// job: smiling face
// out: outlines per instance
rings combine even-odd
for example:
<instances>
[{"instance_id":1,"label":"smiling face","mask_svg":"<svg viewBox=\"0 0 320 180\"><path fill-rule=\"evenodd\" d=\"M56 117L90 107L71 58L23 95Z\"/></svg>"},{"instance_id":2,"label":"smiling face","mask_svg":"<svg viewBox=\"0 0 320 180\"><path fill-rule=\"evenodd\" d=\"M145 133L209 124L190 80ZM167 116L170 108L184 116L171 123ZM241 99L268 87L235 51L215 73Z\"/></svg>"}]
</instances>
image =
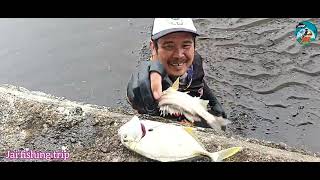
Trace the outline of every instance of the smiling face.
<instances>
[{"instance_id":1,"label":"smiling face","mask_svg":"<svg viewBox=\"0 0 320 180\"><path fill-rule=\"evenodd\" d=\"M193 61L195 49L194 48L194 38L192 33L184 32L174 32L176 33L171 33L158 39L157 43L157 46L154 44L151 46L152 50L163 65L165 69L169 76L180 76L184 74L191 65Z\"/></svg>"}]
</instances>

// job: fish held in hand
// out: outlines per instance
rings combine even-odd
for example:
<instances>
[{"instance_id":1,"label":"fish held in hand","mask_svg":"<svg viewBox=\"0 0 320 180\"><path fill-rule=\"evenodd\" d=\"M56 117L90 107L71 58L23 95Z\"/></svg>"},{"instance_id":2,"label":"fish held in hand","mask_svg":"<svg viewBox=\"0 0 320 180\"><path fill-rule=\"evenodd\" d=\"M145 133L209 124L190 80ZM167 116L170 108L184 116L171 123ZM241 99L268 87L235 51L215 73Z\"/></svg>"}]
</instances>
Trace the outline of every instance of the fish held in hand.
<instances>
[{"instance_id":1,"label":"fish held in hand","mask_svg":"<svg viewBox=\"0 0 320 180\"><path fill-rule=\"evenodd\" d=\"M164 91L161 97L160 97L158 105L160 110L160 114L164 116L168 115L177 114L183 114L186 118L188 120L192 122L197 121L205 120L208 125L213 128L219 130L224 130L227 125L232 122L222 117L217 117L208 112L208 105L209 101L200 99L200 97L193 97L186 93L188 92L182 92L178 91L179 83L179 77L170 88Z\"/></svg>"}]
</instances>

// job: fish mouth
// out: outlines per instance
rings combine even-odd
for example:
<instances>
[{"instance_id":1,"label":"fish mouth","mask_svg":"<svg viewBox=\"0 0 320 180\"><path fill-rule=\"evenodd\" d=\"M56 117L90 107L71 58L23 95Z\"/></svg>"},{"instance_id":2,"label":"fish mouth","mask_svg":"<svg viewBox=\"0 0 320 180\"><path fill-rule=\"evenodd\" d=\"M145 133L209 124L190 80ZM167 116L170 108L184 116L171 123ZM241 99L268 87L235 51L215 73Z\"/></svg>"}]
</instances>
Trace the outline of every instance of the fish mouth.
<instances>
[{"instance_id":1,"label":"fish mouth","mask_svg":"<svg viewBox=\"0 0 320 180\"><path fill-rule=\"evenodd\" d=\"M171 105L165 104L167 105L162 105L160 108L160 115L166 117L164 116L170 115L175 117L179 116L178 117L184 116L184 118L191 122L195 122L196 121L200 122L201 121L201 117L198 116L191 113L184 109L180 107L177 107L173 105Z\"/></svg>"},{"instance_id":2,"label":"fish mouth","mask_svg":"<svg viewBox=\"0 0 320 180\"><path fill-rule=\"evenodd\" d=\"M160 107L160 111L161 115L165 116L168 115L172 115L181 114L179 115L183 114L183 111L178 108L177 108L173 106L168 105L164 105Z\"/></svg>"},{"instance_id":3,"label":"fish mouth","mask_svg":"<svg viewBox=\"0 0 320 180\"><path fill-rule=\"evenodd\" d=\"M127 134L123 134L125 135L121 135L121 140L124 142L128 142L127 136L128 138Z\"/></svg>"},{"instance_id":4,"label":"fish mouth","mask_svg":"<svg viewBox=\"0 0 320 180\"><path fill-rule=\"evenodd\" d=\"M145 124L140 123L142 134L142 135L140 139L142 139L146 134L146 129L144 125ZM122 136L124 137L122 138L123 140L123 142L127 142L130 141L126 138L128 137L126 134Z\"/></svg>"}]
</instances>

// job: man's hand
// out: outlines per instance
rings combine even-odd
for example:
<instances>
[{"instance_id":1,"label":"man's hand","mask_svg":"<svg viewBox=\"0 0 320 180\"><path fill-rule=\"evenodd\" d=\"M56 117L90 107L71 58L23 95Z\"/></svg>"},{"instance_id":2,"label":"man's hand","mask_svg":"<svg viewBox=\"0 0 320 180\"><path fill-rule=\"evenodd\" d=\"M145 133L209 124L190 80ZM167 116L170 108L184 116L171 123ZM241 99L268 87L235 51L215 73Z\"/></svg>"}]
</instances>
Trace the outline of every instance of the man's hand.
<instances>
[{"instance_id":1,"label":"man's hand","mask_svg":"<svg viewBox=\"0 0 320 180\"><path fill-rule=\"evenodd\" d=\"M162 79L161 75L157 72L151 72L150 75L151 90L153 94L153 96L156 101L161 97L162 93Z\"/></svg>"},{"instance_id":2,"label":"man's hand","mask_svg":"<svg viewBox=\"0 0 320 180\"><path fill-rule=\"evenodd\" d=\"M222 118L227 118L227 116L225 112L222 108L220 104L221 103L216 102L215 106L211 107L211 110L210 108L209 112L214 115L219 117L220 116L224 117Z\"/></svg>"}]
</instances>

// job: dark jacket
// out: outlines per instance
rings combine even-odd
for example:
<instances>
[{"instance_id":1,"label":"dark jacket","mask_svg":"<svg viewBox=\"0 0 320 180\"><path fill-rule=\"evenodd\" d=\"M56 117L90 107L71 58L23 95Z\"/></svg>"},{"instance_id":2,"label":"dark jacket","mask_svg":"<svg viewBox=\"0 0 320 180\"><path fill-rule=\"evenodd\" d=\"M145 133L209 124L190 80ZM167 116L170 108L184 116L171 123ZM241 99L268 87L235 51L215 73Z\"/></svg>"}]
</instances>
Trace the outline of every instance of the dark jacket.
<instances>
[{"instance_id":1,"label":"dark jacket","mask_svg":"<svg viewBox=\"0 0 320 180\"><path fill-rule=\"evenodd\" d=\"M137 71L132 74L127 87L127 96L128 100L132 107L136 110L141 114L160 115L160 114L157 102L154 99L151 90L150 80L149 76L150 72L155 71L159 72L162 77L162 89L163 91L170 87L174 82L168 77L159 61L143 61L138 67ZM201 96L201 99L209 100L209 104L210 108L209 112L216 116L222 116L227 119L227 117L223 109L211 90L209 88L206 83L204 79L203 60L201 56L196 52L192 66L193 73L192 74L192 79L191 83L189 87L179 87L179 91L189 91L189 95L198 97Z\"/></svg>"}]
</instances>

